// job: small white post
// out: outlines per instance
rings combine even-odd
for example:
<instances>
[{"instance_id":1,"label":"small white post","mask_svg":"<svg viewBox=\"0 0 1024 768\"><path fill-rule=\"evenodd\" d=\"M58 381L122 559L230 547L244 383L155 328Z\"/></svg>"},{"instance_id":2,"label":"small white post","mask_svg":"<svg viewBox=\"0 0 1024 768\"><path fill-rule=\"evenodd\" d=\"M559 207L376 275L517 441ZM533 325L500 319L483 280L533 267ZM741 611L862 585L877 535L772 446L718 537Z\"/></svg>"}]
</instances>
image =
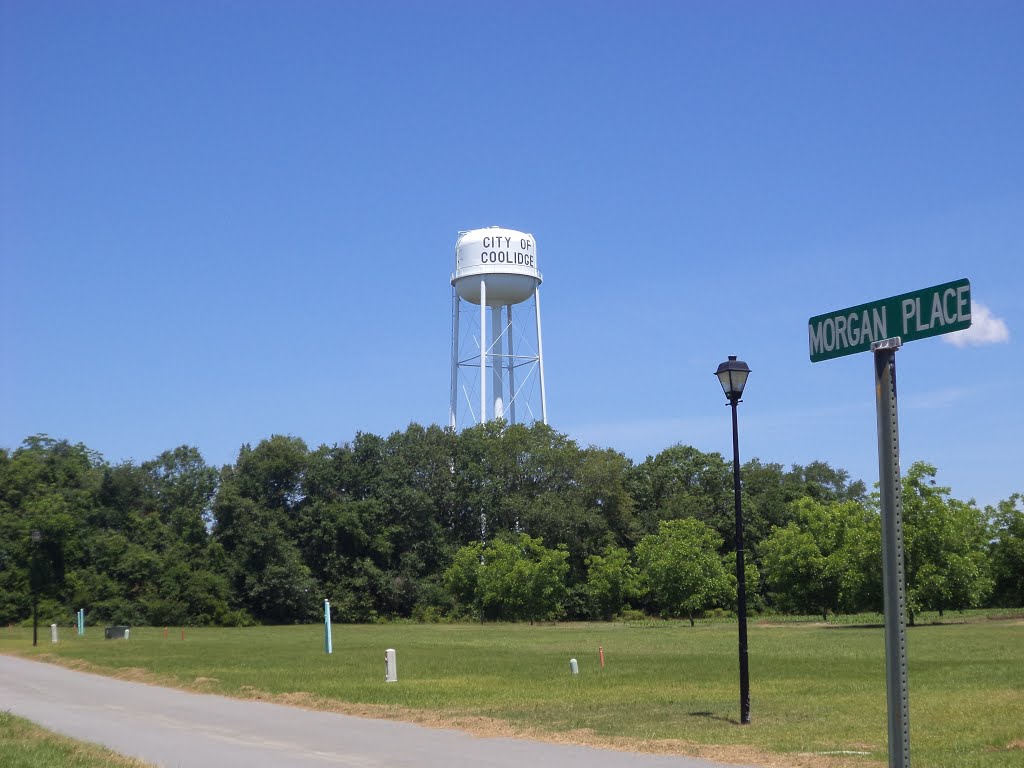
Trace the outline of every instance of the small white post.
<instances>
[{"instance_id":1,"label":"small white post","mask_svg":"<svg viewBox=\"0 0 1024 768\"><path fill-rule=\"evenodd\" d=\"M386 649L385 656L385 682L397 682L397 668L396 653L395 649Z\"/></svg>"},{"instance_id":2,"label":"small white post","mask_svg":"<svg viewBox=\"0 0 1024 768\"><path fill-rule=\"evenodd\" d=\"M57 624L51 624L51 643L58 643L58 631Z\"/></svg>"},{"instance_id":3,"label":"small white post","mask_svg":"<svg viewBox=\"0 0 1024 768\"><path fill-rule=\"evenodd\" d=\"M577 659L573 658L570 661L570 671L572 675L578 675L578 664Z\"/></svg>"},{"instance_id":4,"label":"small white post","mask_svg":"<svg viewBox=\"0 0 1024 768\"><path fill-rule=\"evenodd\" d=\"M129 639L130 633L130 629L126 628L124 634L124 638L127 642Z\"/></svg>"}]
</instances>

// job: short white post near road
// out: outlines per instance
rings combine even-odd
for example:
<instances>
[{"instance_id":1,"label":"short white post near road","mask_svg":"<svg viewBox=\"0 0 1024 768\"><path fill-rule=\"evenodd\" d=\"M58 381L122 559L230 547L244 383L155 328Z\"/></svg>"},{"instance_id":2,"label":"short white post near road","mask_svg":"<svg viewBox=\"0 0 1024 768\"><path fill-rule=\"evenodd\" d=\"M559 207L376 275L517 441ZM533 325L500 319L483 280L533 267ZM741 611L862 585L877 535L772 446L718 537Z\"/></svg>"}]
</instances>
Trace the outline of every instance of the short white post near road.
<instances>
[{"instance_id":1,"label":"short white post near road","mask_svg":"<svg viewBox=\"0 0 1024 768\"><path fill-rule=\"evenodd\" d=\"M51 624L51 643L58 643L58 631L57 624Z\"/></svg>"},{"instance_id":2,"label":"short white post near road","mask_svg":"<svg viewBox=\"0 0 1024 768\"><path fill-rule=\"evenodd\" d=\"M385 682L397 682L397 670L396 653L395 649L386 649L385 654Z\"/></svg>"},{"instance_id":3,"label":"short white post near road","mask_svg":"<svg viewBox=\"0 0 1024 768\"><path fill-rule=\"evenodd\" d=\"M572 675L578 675L578 664L577 659L571 658L569 663L570 665L570 671Z\"/></svg>"}]
</instances>

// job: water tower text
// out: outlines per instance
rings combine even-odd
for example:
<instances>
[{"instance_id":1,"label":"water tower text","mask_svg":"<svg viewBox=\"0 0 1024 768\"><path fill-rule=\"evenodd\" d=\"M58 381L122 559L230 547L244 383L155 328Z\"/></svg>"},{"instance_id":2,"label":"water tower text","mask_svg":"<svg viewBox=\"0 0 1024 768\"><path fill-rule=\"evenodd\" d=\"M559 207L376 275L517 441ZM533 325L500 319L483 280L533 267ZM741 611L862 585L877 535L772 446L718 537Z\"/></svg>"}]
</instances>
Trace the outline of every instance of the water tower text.
<instances>
[{"instance_id":1,"label":"water tower text","mask_svg":"<svg viewBox=\"0 0 1024 768\"><path fill-rule=\"evenodd\" d=\"M535 268L535 262L534 243L528 238L518 238L517 248L512 248L512 237L500 235L488 236L482 239L483 250L480 255L481 264L507 264Z\"/></svg>"}]
</instances>

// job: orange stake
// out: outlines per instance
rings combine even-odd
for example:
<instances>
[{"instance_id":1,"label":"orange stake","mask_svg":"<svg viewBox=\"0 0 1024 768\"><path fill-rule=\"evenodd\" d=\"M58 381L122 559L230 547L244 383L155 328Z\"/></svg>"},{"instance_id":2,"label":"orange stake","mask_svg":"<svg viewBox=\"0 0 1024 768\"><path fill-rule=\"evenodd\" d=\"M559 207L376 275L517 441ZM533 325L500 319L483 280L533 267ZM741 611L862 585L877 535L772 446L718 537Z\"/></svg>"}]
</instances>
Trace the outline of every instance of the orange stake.
<instances>
[{"instance_id":1,"label":"orange stake","mask_svg":"<svg viewBox=\"0 0 1024 768\"><path fill-rule=\"evenodd\" d=\"M603 647L599 645L599 649L600 667L603 669L605 665L604 658Z\"/></svg>"}]
</instances>

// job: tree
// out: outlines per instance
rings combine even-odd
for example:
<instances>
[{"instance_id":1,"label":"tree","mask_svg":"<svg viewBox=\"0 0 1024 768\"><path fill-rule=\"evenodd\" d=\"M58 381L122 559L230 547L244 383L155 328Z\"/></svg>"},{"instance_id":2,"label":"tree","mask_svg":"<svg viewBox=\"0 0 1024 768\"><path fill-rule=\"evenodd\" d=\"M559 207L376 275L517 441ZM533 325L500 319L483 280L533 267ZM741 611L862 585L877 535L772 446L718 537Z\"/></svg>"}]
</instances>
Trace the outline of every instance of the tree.
<instances>
[{"instance_id":1,"label":"tree","mask_svg":"<svg viewBox=\"0 0 1024 768\"><path fill-rule=\"evenodd\" d=\"M444 583L464 610L478 605L485 615L496 619L532 621L555 618L561 613L567 594L565 579L568 572L568 552L563 548L549 549L544 547L542 541L525 534L503 533L484 548L478 541L459 549L444 576Z\"/></svg>"},{"instance_id":2,"label":"tree","mask_svg":"<svg viewBox=\"0 0 1024 768\"><path fill-rule=\"evenodd\" d=\"M745 580L745 598L748 611L762 611L766 603L761 593L761 573L757 564L753 559L745 558L744 570ZM722 559L728 577L730 591L735 597L730 602L730 607L738 613L738 580L736 576L736 552L732 551L725 554Z\"/></svg>"},{"instance_id":3,"label":"tree","mask_svg":"<svg viewBox=\"0 0 1024 768\"><path fill-rule=\"evenodd\" d=\"M457 609L464 615L481 611L480 573L482 568L483 550L483 543L474 542L459 549L455 554L451 563L445 571L443 577L443 584L455 601Z\"/></svg>"},{"instance_id":4,"label":"tree","mask_svg":"<svg viewBox=\"0 0 1024 768\"><path fill-rule=\"evenodd\" d=\"M820 614L826 621L829 612L853 612L860 609L867 600L880 566L874 567L874 558L880 550L880 530L877 517L857 502L821 501L806 497L792 504L793 522L775 530L761 545L762 561L771 598L784 610Z\"/></svg>"},{"instance_id":5,"label":"tree","mask_svg":"<svg viewBox=\"0 0 1024 768\"><path fill-rule=\"evenodd\" d=\"M760 543L769 535L774 528L783 527L793 521L791 504L803 495L802 489L792 482L780 463L764 463L755 458L746 462L741 469L742 484L745 548L754 555L759 554Z\"/></svg>"},{"instance_id":6,"label":"tree","mask_svg":"<svg viewBox=\"0 0 1024 768\"><path fill-rule=\"evenodd\" d=\"M226 489L221 489L216 506L218 516L229 510L233 526L221 539L228 560L235 594L242 607L258 621L273 624L307 622L316 615L320 597L308 567L302 560L298 548L286 533L273 513L252 500L233 495Z\"/></svg>"},{"instance_id":7,"label":"tree","mask_svg":"<svg viewBox=\"0 0 1024 768\"><path fill-rule=\"evenodd\" d=\"M175 537L202 552L208 542L208 525L213 522L211 505L218 485L218 473L216 469L207 465L198 448L182 445L172 450L162 452L156 459L143 463L141 469L148 474L151 486L156 497L161 521L170 527Z\"/></svg>"},{"instance_id":8,"label":"tree","mask_svg":"<svg viewBox=\"0 0 1024 768\"><path fill-rule=\"evenodd\" d=\"M308 450L304 441L298 437L273 435L268 439L262 440L254 450L247 445L242 447L231 476L231 481L242 496L257 502L264 508L280 513L279 519L288 531L291 514L305 496L303 482L308 460Z\"/></svg>"},{"instance_id":9,"label":"tree","mask_svg":"<svg viewBox=\"0 0 1024 768\"><path fill-rule=\"evenodd\" d=\"M721 558L718 553L723 541L709 526L695 519L681 519L660 522L658 533L645 536L636 547L636 557L641 577L655 605L667 616L688 616L692 627L695 614L715 605L722 605L733 599L734 594Z\"/></svg>"},{"instance_id":10,"label":"tree","mask_svg":"<svg viewBox=\"0 0 1024 768\"><path fill-rule=\"evenodd\" d=\"M733 520L733 486L730 466L719 453L704 453L690 446L677 444L646 460L630 470L627 485L637 503L637 516L643 530L649 533L657 532L660 521L684 518L695 518L710 526L730 549Z\"/></svg>"},{"instance_id":11,"label":"tree","mask_svg":"<svg viewBox=\"0 0 1024 768\"><path fill-rule=\"evenodd\" d=\"M995 510L988 508L987 513L993 519L995 538L991 546L991 559L995 585L994 595L996 604L1007 607L1024 607L1024 495L1017 493L1000 502Z\"/></svg>"},{"instance_id":12,"label":"tree","mask_svg":"<svg viewBox=\"0 0 1024 768\"><path fill-rule=\"evenodd\" d=\"M0 599L0 621L13 621L27 616L31 609L30 588L34 583L45 602L51 600L55 606L63 604L68 587L67 576L81 559L97 508L97 498L104 467L101 456L80 443L76 444L42 435L36 435L25 439L20 447L0 460L0 556L0 587L5 596ZM39 530L42 535L41 541L33 545L29 537L31 530ZM35 573L28 573L35 552ZM62 615L51 617L62 621Z\"/></svg>"},{"instance_id":13,"label":"tree","mask_svg":"<svg viewBox=\"0 0 1024 768\"><path fill-rule=\"evenodd\" d=\"M941 616L946 609L962 609L980 605L992 591L993 583L988 555L990 533L987 520L975 504L950 498L950 489L935 484L936 467L922 462L914 462L903 481L903 510L907 596L910 623L914 621L914 615L922 610L938 610Z\"/></svg>"},{"instance_id":14,"label":"tree","mask_svg":"<svg viewBox=\"0 0 1024 768\"><path fill-rule=\"evenodd\" d=\"M560 614L567 593L565 579L568 572L568 552L564 547L552 550L544 547L542 541L525 534L503 534L490 543L484 550L484 562L480 572L479 586L481 602L485 611L500 618L512 620L528 620L532 623L537 620L555 618Z\"/></svg>"},{"instance_id":15,"label":"tree","mask_svg":"<svg viewBox=\"0 0 1024 768\"><path fill-rule=\"evenodd\" d=\"M631 545L640 537L635 512L635 503L626 486L626 478L633 465L631 460L621 453L608 449L602 449L591 446L581 452L577 476L577 482L583 507L596 513L603 519L605 529L614 536L616 543L622 546Z\"/></svg>"},{"instance_id":16,"label":"tree","mask_svg":"<svg viewBox=\"0 0 1024 768\"><path fill-rule=\"evenodd\" d=\"M417 424L410 424L405 431L392 433L386 440L375 496L387 514L388 560L378 562L388 577L384 611L410 616L421 599L428 600L430 578L439 571L449 552L446 531L442 521L449 516L453 503L454 480L452 470L454 432L434 426L425 429Z\"/></svg>"},{"instance_id":17,"label":"tree","mask_svg":"<svg viewBox=\"0 0 1024 768\"><path fill-rule=\"evenodd\" d=\"M0 450L0 622L20 621L31 613L29 555L37 553L44 607L61 621L83 606L93 621L238 624L253 621L285 623L318 619L320 599L330 597L336 619L368 622L380 616L426 616L448 611L514 620L574 616L611 617L632 599L671 615L691 615L709 605L729 606L734 598L732 477L722 456L678 444L637 465L615 450L580 446L568 436L538 422L530 426L495 421L462 431L413 424L386 437L359 432L351 442L309 450L301 438L279 435L242 447L235 462L218 471L206 465L198 449L183 444L139 465L130 461L112 465L83 445L36 434L15 451ZM790 502L806 494L823 503L848 501L859 492L842 471L819 462L788 470L753 460L744 467L749 596L756 603L758 543L774 527L796 522ZM691 548L680 564L661 560L656 544L646 544L645 594L629 552L644 535L661 536L663 520L680 522L665 530L683 537ZM1000 594L1011 594L1016 518L1008 512L992 551L992 563L1001 563ZM919 571L926 595L940 595L950 606L960 599L926 566ZM697 573L684 597L658 581L674 567ZM942 578L966 579L946 562ZM41 530L42 541L32 547L29 531Z\"/></svg>"},{"instance_id":18,"label":"tree","mask_svg":"<svg viewBox=\"0 0 1024 768\"><path fill-rule=\"evenodd\" d=\"M262 442L254 450L244 445L234 468L225 468L213 510L215 521L213 531L215 541L223 547L235 594L239 603L259 621L277 624L308 621L316 615L320 597L317 585L296 543L299 532L299 509L305 498L303 482L309 453L301 439L276 435Z\"/></svg>"},{"instance_id":19,"label":"tree","mask_svg":"<svg viewBox=\"0 0 1024 768\"><path fill-rule=\"evenodd\" d=\"M866 501L866 487L861 480L850 482L849 473L845 470L831 467L827 462L814 461L806 466L793 464L786 477L786 483L795 487L798 491L800 497L807 496L819 501Z\"/></svg>"},{"instance_id":20,"label":"tree","mask_svg":"<svg viewBox=\"0 0 1024 768\"><path fill-rule=\"evenodd\" d=\"M638 595L638 573L631 563L629 550L609 544L602 553L586 556L587 578L584 590L591 615L606 620L610 620L621 611L627 601Z\"/></svg>"}]
</instances>

